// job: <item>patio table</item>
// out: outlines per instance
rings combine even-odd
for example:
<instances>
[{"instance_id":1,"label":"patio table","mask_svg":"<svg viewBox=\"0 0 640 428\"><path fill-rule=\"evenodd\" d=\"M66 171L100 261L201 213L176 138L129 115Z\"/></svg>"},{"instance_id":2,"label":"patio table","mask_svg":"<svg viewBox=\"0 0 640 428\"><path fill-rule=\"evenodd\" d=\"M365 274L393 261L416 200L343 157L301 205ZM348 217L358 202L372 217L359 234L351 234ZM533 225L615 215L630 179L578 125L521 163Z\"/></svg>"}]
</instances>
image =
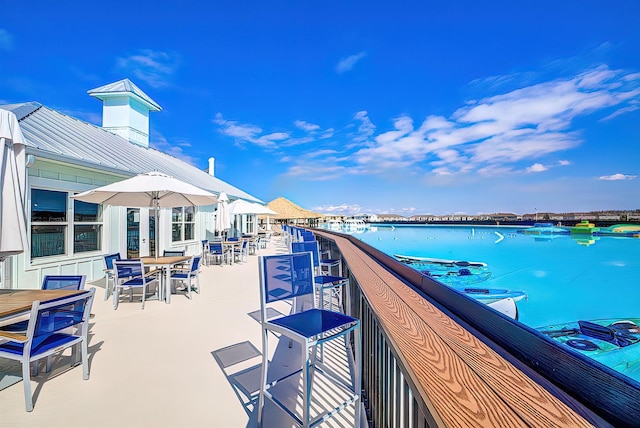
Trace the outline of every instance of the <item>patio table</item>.
<instances>
[{"instance_id":1,"label":"patio table","mask_svg":"<svg viewBox=\"0 0 640 428\"><path fill-rule=\"evenodd\" d=\"M171 268L176 265L183 263L191 259L191 256L163 256L159 257L141 257L140 259L144 265L153 268L163 269L164 273L162 283L159 288L159 300L165 300L166 304L170 303L171 291L171 282L170 278L171 274Z\"/></svg>"},{"instance_id":2,"label":"patio table","mask_svg":"<svg viewBox=\"0 0 640 428\"><path fill-rule=\"evenodd\" d=\"M27 314L31 311L31 308L34 301L46 302L63 298L86 292L86 290L49 290L31 289L27 290L3 289L0 292L0 322L22 315Z\"/></svg>"}]
</instances>

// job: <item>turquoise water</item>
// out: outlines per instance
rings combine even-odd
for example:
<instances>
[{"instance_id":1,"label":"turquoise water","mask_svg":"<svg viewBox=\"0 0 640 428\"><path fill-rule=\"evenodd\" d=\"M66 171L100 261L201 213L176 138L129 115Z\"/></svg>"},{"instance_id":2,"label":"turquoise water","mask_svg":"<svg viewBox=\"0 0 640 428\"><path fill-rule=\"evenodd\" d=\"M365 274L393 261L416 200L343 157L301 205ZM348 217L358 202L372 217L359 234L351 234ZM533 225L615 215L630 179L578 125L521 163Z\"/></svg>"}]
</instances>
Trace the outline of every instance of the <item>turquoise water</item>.
<instances>
[{"instance_id":1,"label":"turquoise water","mask_svg":"<svg viewBox=\"0 0 640 428\"><path fill-rule=\"evenodd\" d=\"M556 323L603 318L639 318L640 312L640 239L634 238L602 237L589 241L580 242L568 236L557 236L552 239L541 239L535 236L518 233L516 228L500 227L432 226L428 225L408 226L375 226L362 233L354 233L355 237L390 255L398 254L448 259L486 262L492 274L488 280L478 284L488 288L506 288L526 291L529 299L518 302L519 321L533 328Z\"/></svg>"}]
</instances>

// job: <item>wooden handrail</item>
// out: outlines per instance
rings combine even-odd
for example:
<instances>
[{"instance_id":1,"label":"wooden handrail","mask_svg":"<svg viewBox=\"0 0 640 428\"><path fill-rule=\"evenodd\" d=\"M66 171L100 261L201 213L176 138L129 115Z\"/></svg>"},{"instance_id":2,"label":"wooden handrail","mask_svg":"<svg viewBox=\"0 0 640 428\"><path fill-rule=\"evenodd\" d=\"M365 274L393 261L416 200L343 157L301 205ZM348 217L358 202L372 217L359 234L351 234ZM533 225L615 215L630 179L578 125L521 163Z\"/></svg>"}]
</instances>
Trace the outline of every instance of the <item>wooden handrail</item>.
<instances>
[{"instance_id":1,"label":"wooden handrail","mask_svg":"<svg viewBox=\"0 0 640 428\"><path fill-rule=\"evenodd\" d=\"M375 313L387 336L412 382L437 426L498 426L502 427L531 426L594 426L566 404L528 376L467 330L346 239L332 234L324 234L336 243L349 270L356 279L363 295Z\"/></svg>"}]
</instances>

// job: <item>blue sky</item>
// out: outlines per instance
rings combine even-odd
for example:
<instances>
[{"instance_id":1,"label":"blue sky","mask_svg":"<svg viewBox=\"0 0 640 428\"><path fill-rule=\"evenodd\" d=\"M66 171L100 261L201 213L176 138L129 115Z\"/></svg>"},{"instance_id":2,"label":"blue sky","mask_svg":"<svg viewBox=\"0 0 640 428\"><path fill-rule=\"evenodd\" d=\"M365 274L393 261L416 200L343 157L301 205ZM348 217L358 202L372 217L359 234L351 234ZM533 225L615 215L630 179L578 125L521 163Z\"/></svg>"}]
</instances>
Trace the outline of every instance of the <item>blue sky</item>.
<instances>
[{"instance_id":1,"label":"blue sky","mask_svg":"<svg viewBox=\"0 0 640 428\"><path fill-rule=\"evenodd\" d=\"M35 101L99 125L102 106L85 91L128 77L164 108L151 116L151 144L205 170L209 156L216 157L216 175L267 202L282 195L306 208L333 214L370 213L425 214L557 211L640 209L640 1L596 1L478 2L370 1L178 2L116 1L104 3L59 1L4 2L0 30L0 104Z\"/></svg>"}]
</instances>

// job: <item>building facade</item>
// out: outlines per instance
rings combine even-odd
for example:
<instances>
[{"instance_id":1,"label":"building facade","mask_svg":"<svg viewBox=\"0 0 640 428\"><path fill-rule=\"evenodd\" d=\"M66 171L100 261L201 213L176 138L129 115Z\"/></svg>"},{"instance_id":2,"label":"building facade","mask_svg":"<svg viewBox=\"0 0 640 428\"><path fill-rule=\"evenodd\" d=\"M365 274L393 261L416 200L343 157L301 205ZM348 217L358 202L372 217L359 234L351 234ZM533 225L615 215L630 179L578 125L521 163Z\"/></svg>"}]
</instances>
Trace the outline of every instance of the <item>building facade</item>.
<instances>
[{"instance_id":1,"label":"building facade","mask_svg":"<svg viewBox=\"0 0 640 428\"><path fill-rule=\"evenodd\" d=\"M26 204L29 249L20 255L11 257L1 264L0 288L38 288L45 274L85 274L89 281L104 277L103 254L119 252L124 258L154 255L156 239L160 250L178 248L186 250L188 255L202 252L201 240L214 237L213 224L215 206L160 209L158 215L158 236L156 236L155 213L151 208L121 207L86 203L72 199L72 195L150 171L161 172L216 194L224 191L231 200L240 199L261 203L259 199L215 177L210 160L208 172L149 146L149 113L161 110L160 106L130 81L126 79L88 91L90 95L103 102L103 127L94 125L34 102L0 106L16 115L26 142L27 166L25 172L27 185Z\"/></svg>"}]
</instances>

